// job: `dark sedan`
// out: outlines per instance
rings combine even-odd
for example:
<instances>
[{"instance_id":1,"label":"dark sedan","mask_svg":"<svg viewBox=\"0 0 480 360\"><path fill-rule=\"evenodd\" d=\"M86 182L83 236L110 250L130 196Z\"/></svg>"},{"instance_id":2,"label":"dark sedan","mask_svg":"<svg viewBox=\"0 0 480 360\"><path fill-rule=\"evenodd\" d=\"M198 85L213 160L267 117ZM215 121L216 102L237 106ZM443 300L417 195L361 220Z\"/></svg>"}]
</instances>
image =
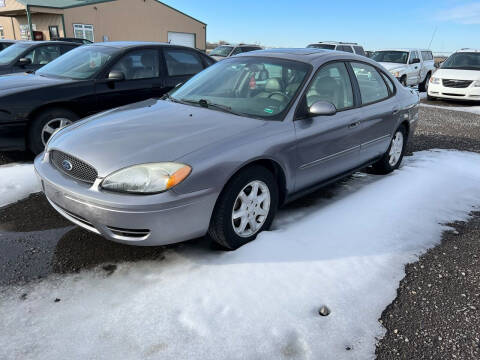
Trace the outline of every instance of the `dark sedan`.
<instances>
[{"instance_id":1,"label":"dark sedan","mask_svg":"<svg viewBox=\"0 0 480 360\"><path fill-rule=\"evenodd\" d=\"M20 41L9 46L0 52L0 75L23 72L34 71L54 60L60 56L73 49L81 45L77 43L53 41L43 41L39 42L29 41Z\"/></svg>"},{"instance_id":2,"label":"dark sedan","mask_svg":"<svg viewBox=\"0 0 480 360\"><path fill-rule=\"evenodd\" d=\"M39 154L54 131L79 119L101 111L163 95L176 86L215 62L212 58L192 48L159 43L117 42L84 45L70 52L45 66L33 74L19 74L0 77L0 150L20 150L27 149Z\"/></svg>"},{"instance_id":3,"label":"dark sedan","mask_svg":"<svg viewBox=\"0 0 480 360\"><path fill-rule=\"evenodd\" d=\"M0 40L0 51L1 51L12 45L16 43L16 41L14 40Z\"/></svg>"}]
</instances>

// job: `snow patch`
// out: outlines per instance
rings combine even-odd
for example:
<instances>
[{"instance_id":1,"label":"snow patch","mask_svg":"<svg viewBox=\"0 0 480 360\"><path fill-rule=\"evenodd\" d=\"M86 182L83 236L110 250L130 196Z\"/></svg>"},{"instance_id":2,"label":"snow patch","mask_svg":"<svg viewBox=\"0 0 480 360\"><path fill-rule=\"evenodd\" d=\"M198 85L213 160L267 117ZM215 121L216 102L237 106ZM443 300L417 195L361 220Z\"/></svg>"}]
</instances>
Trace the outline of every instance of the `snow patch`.
<instances>
[{"instance_id":1,"label":"snow patch","mask_svg":"<svg viewBox=\"0 0 480 360\"><path fill-rule=\"evenodd\" d=\"M20 200L28 196L29 194L41 191L41 187L36 175L35 174L33 164L14 164L12 165L8 165L0 166L0 208L6 205Z\"/></svg>"},{"instance_id":2,"label":"snow patch","mask_svg":"<svg viewBox=\"0 0 480 360\"><path fill-rule=\"evenodd\" d=\"M110 277L101 268L67 276L53 276L39 283L0 289L0 358L43 359L59 358L80 359L350 359L374 358L375 339L383 336L384 330L378 322L381 312L395 297L398 284L404 274L404 265L439 242L448 222L467 219L469 213L480 205L480 154L454 151L424 151L406 159L401 169L388 176L358 174L334 187L332 198L310 196L280 211L273 231L264 233L255 241L234 252L214 252L193 243L175 247L167 252L165 260L121 264ZM332 312L328 317L318 316L318 309L326 304ZM22 293L27 293L26 300L21 299Z\"/></svg>"}]
</instances>

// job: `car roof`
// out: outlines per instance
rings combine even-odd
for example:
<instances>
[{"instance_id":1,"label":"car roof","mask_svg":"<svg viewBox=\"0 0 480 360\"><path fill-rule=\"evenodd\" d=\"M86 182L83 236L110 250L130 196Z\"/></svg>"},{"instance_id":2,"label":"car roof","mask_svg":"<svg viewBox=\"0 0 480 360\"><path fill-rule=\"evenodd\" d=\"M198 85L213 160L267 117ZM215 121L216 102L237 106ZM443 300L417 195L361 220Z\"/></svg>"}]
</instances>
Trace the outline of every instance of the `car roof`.
<instances>
[{"instance_id":1,"label":"car roof","mask_svg":"<svg viewBox=\"0 0 480 360\"><path fill-rule=\"evenodd\" d=\"M347 42L329 41L319 41L321 42L312 43L312 45L315 44L321 44L338 45L345 45L358 46L362 46L357 43L351 42Z\"/></svg>"},{"instance_id":2,"label":"car roof","mask_svg":"<svg viewBox=\"0 0 480 360\"><path fill-rule=\"evenodd\" d=\"M480 52L480 49L473 49L467 48L463 48L456 51L457 52Z\"/></svg>"},{"instance_id":3,"label":"car roof","mask_svg":"<svg viewBox=\"0 0 480 360\"><path fill-rule=\"evenodd\" d=\"M380 49L375 51L409 51L407 52L414 51L427 51L431 52L432 50L427 49L415 48L390 48L386 49Z\"/></svg>"},{"instance_id":4,"label":"car roof","mask_svg":"<svg viewBox=\"0 0 480 360\"><path fill-rule=\"evenodd\" d=\"M118 48L128 48L140 46L180 46L182 45L177 45L171 44L164 42L155 42L129 41L117 41L113 42L103 42L88 44L85 45L88 46L106 46Z\"/></svg>"},{"instance_id":5,"label":"car roof","mask_svg":"<svg viewBox=\"0 0 480 360\"><path fill-rule=\"evenodd\" d=\"M264 57L271 57L275 58L299 61L312 64L326 57L333 59L337 58L352 59L358 59L362 61L369 60L366 57L347 52L313 48L284 48L282 49L278 49L258 50L237 55L235 57L253 56Z\"/></svg>"},{"instance_id":6,"label":"car roof","mask_svg":"<svg viewBox=\"0 0 480 360\"><path fill-rule=\"evenodd\" d=\"M35 45L50 44L55 45L62 44L71 45L75 45L77 46L81 44L67 41L57 41L53 40L41 41L23 40L15 41L11 41L17 43L22 44Z\"/></svg>"}]
</instances>

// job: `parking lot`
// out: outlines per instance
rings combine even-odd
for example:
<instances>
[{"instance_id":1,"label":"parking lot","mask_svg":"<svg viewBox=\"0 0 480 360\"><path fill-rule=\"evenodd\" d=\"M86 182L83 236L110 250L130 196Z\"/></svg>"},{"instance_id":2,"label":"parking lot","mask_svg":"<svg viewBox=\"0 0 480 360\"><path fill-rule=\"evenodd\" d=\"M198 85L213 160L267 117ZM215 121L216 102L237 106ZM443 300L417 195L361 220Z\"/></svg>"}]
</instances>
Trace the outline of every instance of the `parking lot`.
<instances>
[{"instance_id":1,"label":"parking lot","mask_svg":"<svg viewBox=\"0 0 480 360\"><path fill-rule=\"evenodd\" d=\"M190 351L203 350L209 359L212 353L211 331L224 329L224 323L233 316L253 316L244 323L255 328L240 344L262 346L253 337L266 330L270 320L278 327L278 333L269 331L262 353L271 355L279 352L281 358L308 358L309 354L331 350L341 358L358 358L359 354L371 353L377 337L376 355L383 360L401 354L401 358L479 358L480 312L478 245L479 213L473 213L470 220L455 224L455 229L443 233L443 242L435 247L437 240L431 242L430 235L419 232L421 246L405 244L401 253L410 254L394 257L395 268L380 300L372 294L377 287L355 285L355 276L342 265L336 269L343 277L326 272L322 266L343 257L324 236L313 253L324 251L324 256L309 258L286 241L277 252L270 244L280 232L290 232L290 236L301 236L302 230L295 230L295 220L313 212L319 222L343 201L354 201L357 192L374 191L381 183L367 172L358 174L290 204L284 209L272 232L256 242L263 251L256 257L246 251L230 256L215 252L204 238L166 247L140 248L116 244L72 225L52 210L43 195L36 194L0 209L0 282L6 328L0 334L10 345L0 350L0 355L15 354L19 357L32 358L53 354L49 347L66 354L59 346L62 339L71 345L79 341L50 335L40 345L37 330L52 331L62 322L75 320L75 311L83 313L93 300L82 289L97 293L103 288L116 296L123 294L133 307L118 306L121 299L97 298L99 311L111 307L122 324L96 311L88 316L102 316L108 329L96 327L93 317L79 328L79 339L87 339L90 332L105 340L101 346L97 340L89 339L85 350L96 348L117 353L123 349L128 359L136 342L125 337L130 322L134 334L144 336L159 325L149 323L145 314L140 320L146 322L145 329L139 331L137 321L127 313L137 313L134 307L170 299L162 291L162 281L167 291L179 290L167 278L174 278L193 287L177 307L163 309L166 323L181 322L183 329L161 323L161 330L174 333L144 340L148 345L142 357L153 358L159 354L186 354ZM418 130L409 145L409 154L430 149L454 149L480 153L480 115L445 108L444 103L422 101L431 107L421 106ZM267 269L278 263L286 275L304 271L305 267L294 267L303 262L310 262L320 278L320 299L308 299L305 294L315 294L315 288L304 279L299 284L299 296L282 300L280 288L269 295L264 293L257 278L260 273L269 274L271 282L293 292L294 284L279 279ZM239 291L247 305L254 306L257 292L265 303L248 314L239 309L235 301L223 307L194 284L196 280L210 277ZM299 309L325 304L333 307L331 316L320 322L321 331L312 333L290 322L296 320L291 301L296 301ZM386 249L368 244L368 238L375 235L364 228L348 234L339 223L327 229L334 242L336 232L365 241L365 247L357 247L354 243L346 242L343 248L357 251L358 256L380 257ZM376 260L377 265L361 266L356 261L349 264L360 273L369 274L379 282L387 267ZM1 165L32 161L27 154L17 152L0 154ZM404 171L413 171L432 154L424 153L408 160ZM418 261L406 266L406 277L401 281L396 298L392 297L403 275L403 264L412 260L431 247ZM359 308L350 310L351 301L336 299L345 292L334 288L347 289ZM223 269L230 269L230 276L237 276L237 287L218 275ZM236 349L236 343L222 335L219 339L226 344L224 355ZM21 340L11 331L15 329L31 332L32 338ZM322 332L341 333L326 339L313 341L310 336L321 336ZM213 328L202 328L204 316L215 319ZM51 325L41 319L60 308ZM379 326L372 331L371 326L379 317L387 332ZM129 345L124 349L113 337L115 333ZM16 306L27 314L21 318L12 311ZM250 268L244 280L242 263L249 263ZM212 291L219 291L215 285L207 282L204 286ZM133 289L125 286L125 281L139 282ZM68 334L74 328L66 324L62 331ZM190 346L182 347L176 332ZM288 251L290 260L286 260L281 251ZM139 291L138 296L129 295L130 290ZM116 284L107 281L115 276ZM368 331L361 322L371 325ZM22 350L14 348L24 342ZM282 309L293 314L276 312ZM255 321L261 313L264 319ZM67 303L71 308L65 314ZM200 305L191 307L197 300ZM145 296L153 298L141 300Z\"/></svg>"}]
</instances>

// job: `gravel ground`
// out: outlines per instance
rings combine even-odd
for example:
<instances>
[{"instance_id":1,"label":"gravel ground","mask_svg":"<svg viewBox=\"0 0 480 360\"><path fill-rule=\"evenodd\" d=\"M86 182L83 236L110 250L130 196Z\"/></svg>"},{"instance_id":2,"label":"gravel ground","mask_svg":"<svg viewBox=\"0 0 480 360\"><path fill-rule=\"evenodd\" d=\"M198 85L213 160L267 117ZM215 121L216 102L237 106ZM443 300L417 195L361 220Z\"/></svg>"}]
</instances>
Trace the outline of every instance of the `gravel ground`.
<instances>
[{"instance_id":1,"label":"gravel ground","mask_svg":"<svg viewBox=\"0 0 480 360\"><path fill-rule=\"evenodd\" d=\"M387 330L385 337L377 343L377 359L480 359L480 213L473 213L470 221L451 224L452 230L444 233L442 243L421 256L418 262L407 265L405 278L401 281L396 298L390 306L384 311L380 320ZM480 152L480 116L472 114L441 109L424 107L420 109L420 123L414 140L410 145L410 152L434 148L446 148Z\"/></svg>"},{"instance_id":2,"label":"gravel ground","mask_svg":"<svg viewBox=\"0 0 480 360\"><path fill-rule=\"evenodd\" d=\"M444 233L442 244L422 255L418 262L406 266L406 277L401 281L397 298L384 312L380 320L387 329L386 336L377 344L377 358L383 359L480 359L480 213L475 213L469 222L450 224L456 229ZM137 248L116 244L73 226L52 210L42 195L34 194L28 198L0 210L0 285L14 285L44 277L52 273L69 273L100 265L109 273L115 271L116 263L146 259L162 259L165 248ZM410 143L408 152L437 148L457 149L480 152L480 116L472 114L443 109L422 107L420 111L420 120L416 135ZM32 161L33 155L18 153L0 153L0 165L12 162ZM299 205L308 202L312 196L329 196L329 191L297 200ZM172 246L188 246L205 240L198 239L191 242ZM288 205L295 207L297 203Z\"/></svg>"}]
</instances>

